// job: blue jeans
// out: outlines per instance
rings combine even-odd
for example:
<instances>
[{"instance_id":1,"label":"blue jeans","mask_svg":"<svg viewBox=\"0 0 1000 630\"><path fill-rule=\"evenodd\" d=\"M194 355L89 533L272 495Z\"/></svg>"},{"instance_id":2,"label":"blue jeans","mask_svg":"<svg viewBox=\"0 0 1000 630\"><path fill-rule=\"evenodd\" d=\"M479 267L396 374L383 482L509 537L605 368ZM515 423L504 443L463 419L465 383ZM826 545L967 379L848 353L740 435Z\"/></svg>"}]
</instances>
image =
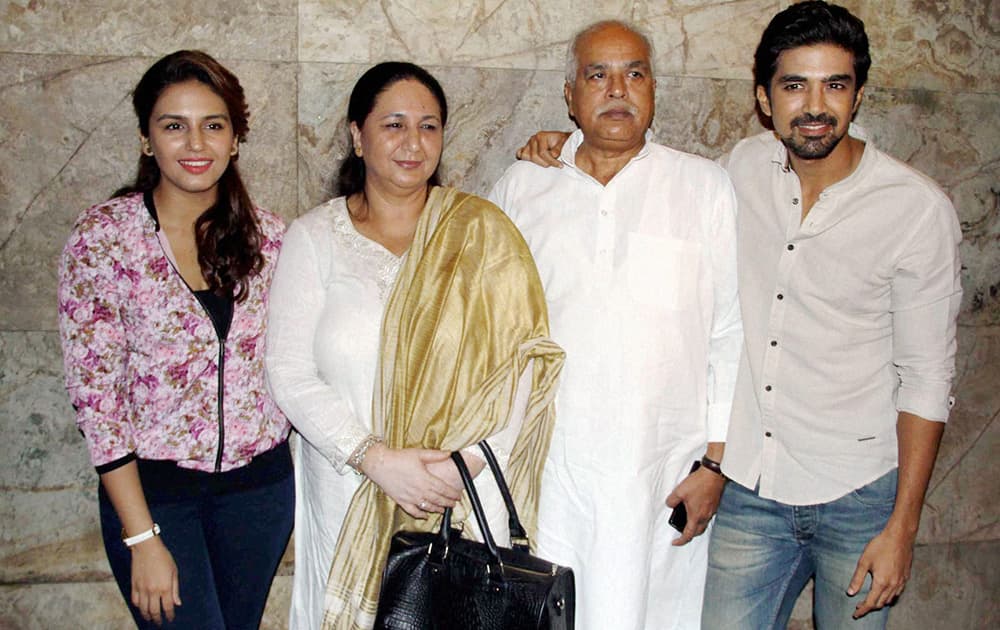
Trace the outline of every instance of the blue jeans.
<instances>
[{"instance_id":1,"label":"blue jeans","mask_svg":"<svg viewBox=\"0 0 1000 630\"><path fill-rule=\"evenodd\" d=\"M121 523L103 488L99 492L102 533L112 571L138 628L162 630L166 628L217 630L258 629L272 580L289 539L294 519L294 479L289 466L287 475L279 479L269 479L262 485L227 487L222 473L222 489L209 483L198 483L194 492L162 499L147 490L147 500L154 521L161 526L163 541L177 564L181 605L175 608L175 620L160 627L142 619L136 607L131 604L131 553L121 541Z\"/></svg>"},{"instance_id":2,"label":"blue jeans","mask_svg":"<svg viewBox=\"0 0 1000 630\"><path fill-rule=\"evenodd\" d=\"M851 598L845 594L861 554L868 542L882 531L893 509L897 484L897 470L893 470L875 481L829 503L803 506L793 506L762 498L758 494L734 482L726 484L709 545L709 562L702 620L704 630L753 630L786 628L796 600L810 578L815 577L814 618L817 630L845 629L864 630L885 628L889 608L873 611L858 620L851 619L855 607L865 599L870 587L869 575L861 592Z\"/></svg>"}]
</instances>

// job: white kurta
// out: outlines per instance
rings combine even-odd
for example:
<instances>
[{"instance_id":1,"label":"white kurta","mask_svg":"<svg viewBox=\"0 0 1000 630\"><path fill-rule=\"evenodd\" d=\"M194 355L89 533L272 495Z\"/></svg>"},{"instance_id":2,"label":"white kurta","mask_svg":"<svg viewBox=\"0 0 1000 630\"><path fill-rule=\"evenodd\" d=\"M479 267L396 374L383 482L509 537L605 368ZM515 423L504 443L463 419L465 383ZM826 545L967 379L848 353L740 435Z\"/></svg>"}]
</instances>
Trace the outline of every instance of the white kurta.
<instances>
[{"instance_id":1,"label":"white kurta","mask_svg":"<svg viewBox=\"0 0 1000 630\"><path fill-rule=\"evenodd\" d=\"M514 163L497 184L489 198L506 211L523 233L536 260L548 301L552 337L567 351L557 403L556 427L543 477L538 534L538 555L575 568L577 583L577 626L580 630L698 628L707 559L707 536L701 536L682 548L669 545L678 535L669 525L665 499L703 453L708 441L725 441L742 337L736 286L735 196L725 172L713 162L649 143L605 187L574 166L574 156L583 136L577 131L562 151L563 168L543 168L527 162Z\"/></svg>"},{"instance_id":2,"label":"white kurta","mask_svg":"<svg viewBox=\"0 0 1000 630\"><path fill-rule=\"evenodd\" d=\"M321 626L325 588L339 533L351 499L361 480L345 462L371 431L372 396L378 359L383 312L403 260L355 230L342 197L317 207L292 223L286 235L270 291L266 363L269 388L299 434L294 441L296 462L295 568L289 626L293 630L312 630ZM530 368L521 376L509 426L489 440L504 469L526 408L531 379ZM477 476L476 483L497 541L507 541L506 513L490 474ZM469 522L469 530L475 535L479 529Z\"/></svg>"},{"instance_id":3,"label":"white kurta","mask_svg":"<svg viewBox=\"0 0 1000 630\"><path fill-rule=\"evenodd\" d=\"M301 435L295 439L296 468L295 569L289 626L295 630L321 627L323 595L339 531L351 499L361 480L345 463L356 447L371 431L371 407L383 310L403 259L357 233L340 198L319 207L295 221L287 232L270 294L267 351L268 382L277 401Z\"/></svg>"}]
</instances>

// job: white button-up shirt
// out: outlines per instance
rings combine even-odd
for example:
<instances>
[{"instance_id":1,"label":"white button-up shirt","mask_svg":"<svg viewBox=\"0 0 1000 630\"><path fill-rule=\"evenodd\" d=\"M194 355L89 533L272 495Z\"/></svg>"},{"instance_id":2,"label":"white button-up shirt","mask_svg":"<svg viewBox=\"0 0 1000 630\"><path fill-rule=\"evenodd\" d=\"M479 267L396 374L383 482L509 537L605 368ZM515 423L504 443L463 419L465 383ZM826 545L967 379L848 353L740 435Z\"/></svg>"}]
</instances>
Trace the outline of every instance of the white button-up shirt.
<instances>
[{"instance_id":1,"label":"white button-up shirt","mask_svg":"<svg viewBox=\"0 0 1000 630\"><path fill-rule=\"evenodd\" d=\"M958 250L961 232L951 201L930 179L868 144L853 174L823 191L803 223L799 177L788 166L787 150L769 131L739 143L723 161L735 184L739 201L739 253L741 302L746 339L723 466L727 476L751 489L758 483L761 496L797 506L831 501L878 478L897 465L896 420L900 410L943 423L947 418L956 344L956 318L961 296ZM864 133L852 126L852 136Z\"/></svg>"},{"instance_id":2,"label":"white button-up shirt","mask_svg":"<svg viewBox=\"0 0 1000 630\"><path fill-rule=\"evenodd\" d=\"M669 545L676 534L666 523L669 512L663 501L710 442L725 440L742 338L736 286L735 196L724 170L712 162L650 142L605 186L575 166L574 158L583 136L578 130L563 147L561 170L520 162L510 167L489 196L520 228L534 255L546 293L552 336L568 353L557 398L557 419L542 486L539 519L539 554L572 566L577 572L578 627L615 629L693 627L698 624L705 567L704 536L681 548Z\"/></svg>"}]
</instances>

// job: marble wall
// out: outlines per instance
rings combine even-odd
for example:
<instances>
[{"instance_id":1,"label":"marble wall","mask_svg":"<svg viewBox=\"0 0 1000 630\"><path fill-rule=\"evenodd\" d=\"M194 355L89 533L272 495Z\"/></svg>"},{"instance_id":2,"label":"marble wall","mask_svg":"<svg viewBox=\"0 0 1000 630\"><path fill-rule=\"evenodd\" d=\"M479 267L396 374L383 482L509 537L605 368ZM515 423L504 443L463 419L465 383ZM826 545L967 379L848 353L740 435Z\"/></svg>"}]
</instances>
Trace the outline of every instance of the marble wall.
<instances>
[{"instance_id":1,"label":"marble wall","mask_svg":"<svg viewBox=\"0 0 1000 630\"><path fill-rule=\"evenodd\" d=\"M513 158L514 151L536 128L569 128L561 93L564 48L573 31L598 18L617 17L645 25L655 40L658 106L653 130L663 143L714 158L760 127L752 110L751 53L765 23L788 2L761 0L272 0L242 1L13 0L0 3L0 291L0 481L0 628L127 627L126 612L109 577L99 540L93 474L61 385L61 363L55 315L56 258L78 211L108 195L131 176L139 150L128 92L154 58L181 47L201 48L217 56L243 79L253 112L252 133L240 160L257 202L291 219L328 196L331 173L346 144L344 115L349 88L362 70L375 61L401 57L427 66L440 78L451 100L452 116L446 135L444 175L449 182L483 194ZM859 118L879 146L937 179L953 198L963 225L964 297L961 318L956 403L929 491L911 581L890 627L999 627L1000 526L998 505L1000 377L1000 3L996 0L852 0L845 3L867 22L875 63ZM291 568L286 561L273 590L265 628L283 628ZM808 600L802 598L791 627L810 628Z\"/></svg>"}]
</instances>

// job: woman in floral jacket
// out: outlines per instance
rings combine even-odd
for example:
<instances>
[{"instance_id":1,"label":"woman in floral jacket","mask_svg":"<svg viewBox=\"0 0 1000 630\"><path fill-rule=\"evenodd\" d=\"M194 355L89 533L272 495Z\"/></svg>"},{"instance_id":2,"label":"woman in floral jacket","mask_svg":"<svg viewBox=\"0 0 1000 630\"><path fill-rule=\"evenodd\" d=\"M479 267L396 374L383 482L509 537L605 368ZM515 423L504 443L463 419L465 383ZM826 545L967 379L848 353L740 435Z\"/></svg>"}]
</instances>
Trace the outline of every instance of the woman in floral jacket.
<instances>
[{"instance_id":1,"label":"woman in floral jacket","mask_svg":"<svg viewBox=\"0 0 1000 630\"><path fill-rule=\"evenodd\" d=\"M59 311L67 388L100 478L99 499L104 542L113 571L138 627L258 628L272 578L290 535L295 505L287 421L266 391L263 366L265 312L268 287L284 229L279 217L253 207L236 167L239 143L246 139L248 113L239 80L206 53L181 50L160 60L147 71L133 92L142 148L136 183L81 214L63 252L60 268Z\"/></svg>"}]
</instances>

